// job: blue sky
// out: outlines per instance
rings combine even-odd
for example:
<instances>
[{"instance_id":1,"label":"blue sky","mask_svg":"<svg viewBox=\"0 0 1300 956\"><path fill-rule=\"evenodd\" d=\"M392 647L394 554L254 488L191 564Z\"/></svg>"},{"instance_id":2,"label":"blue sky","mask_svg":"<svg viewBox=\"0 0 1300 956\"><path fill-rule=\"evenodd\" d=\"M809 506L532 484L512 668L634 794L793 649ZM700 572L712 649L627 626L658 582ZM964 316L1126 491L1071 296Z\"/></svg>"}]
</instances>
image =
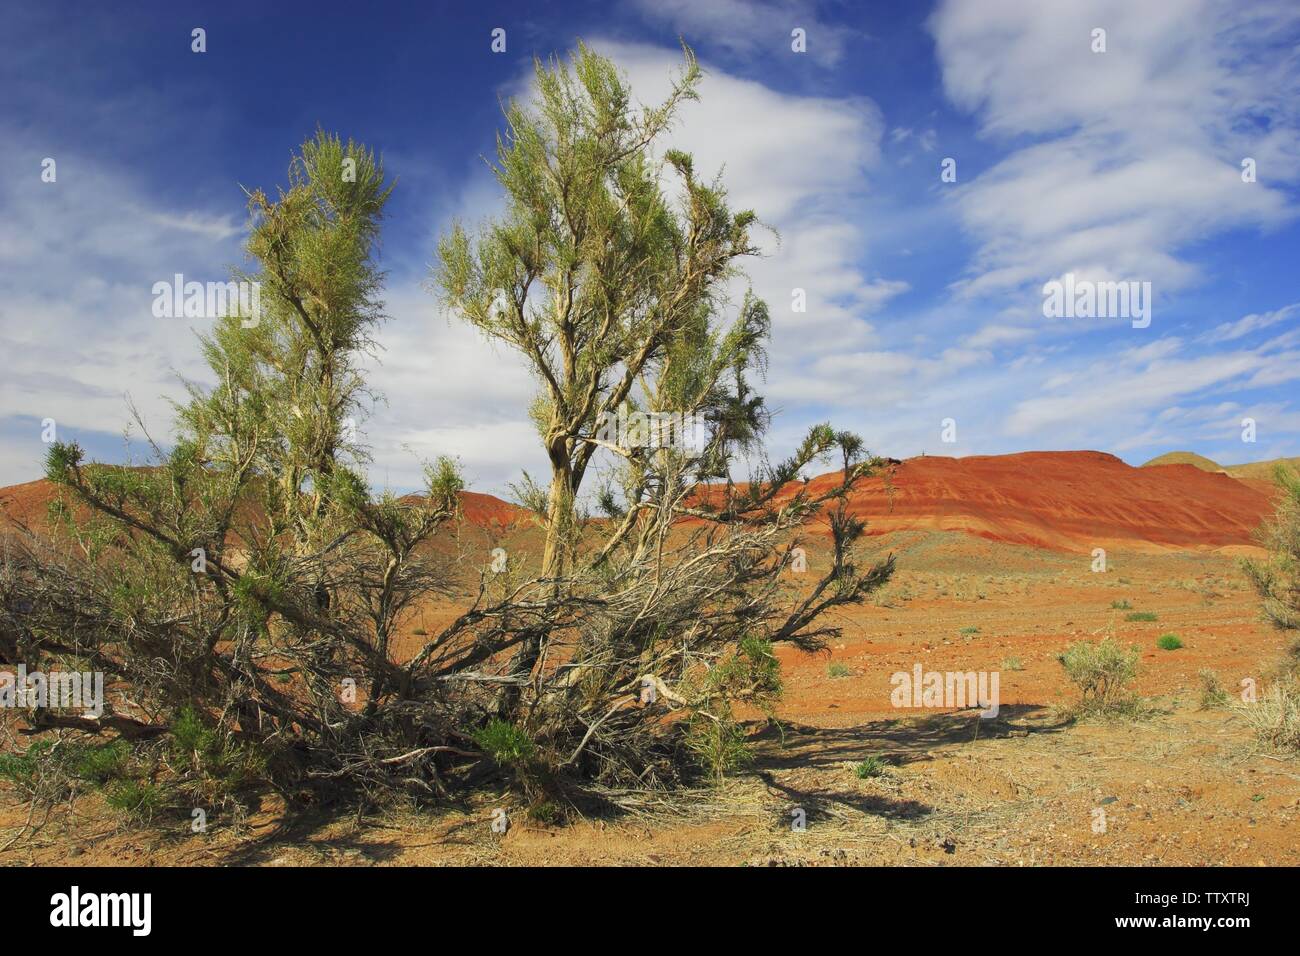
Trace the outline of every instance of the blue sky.
<instances>
[{"instance_id":1,"label":"blue sky","mask_svg":"<svg viewBox=\"0 0 1300 956\"><path fill-rule=\"evenodd\" d=\"M1172 449L1192 449L1226 463L1300 454L1300 220L1300 9L1293 2L968 0L928 3L630 0L624 3L425 3L47 5L7 10L0 56L0 484L39 476L44 418L104 460L123 460L130 401L165 444L178 374L204 379L189 320L153 317L151 285L178 272L201 281L221 279L241 258L244 210L240 188L283 183L289 151L319 126L374 145L398 181L382 241L389 314L373 379L386 398L362 425L376 484L413 488L422 456L458 455L475 489L495 492L542 461L525 412L534 387L518 361L440 311L423 288L437 236L454 217L476 222L498 209L499 194L486 168L504 97L529 95L532 56L566 52L580 36L622 64L640 98L655 101L679 60L678 35L694 46L707 72L700 103L687 105L673 139L725 179L738 206L751 206L781 234L749 268L752 286L771 303L775 323L766 393L778 412L770 451L784 455L811 421L857 429L877 453L970 455L1044 449L1101 449L1135 463ZM1127 318L1045 318L1042 286L1070 272L1084 280L1152 283L1151 325L1136 329ZM207 53L190 52L193 28L206 30ZM491 52L492 29L506 30L506 53ZM42 159L56 160L57 181L41 182ZM956 182L941 181L942 160L956 160ZM1242 442L1242 420L1256 420L1256 442ZM1255 159L1256 182L1242 182L1243 158ZM806 53L791 50L793 29L806 31ZM956 442L941 441L943 419L956 421ZM807 312L792 311L793 289L806 291ZM1106 52L1094 52L1093 30L1105 29Z\"/></svg>"}]
</instances>

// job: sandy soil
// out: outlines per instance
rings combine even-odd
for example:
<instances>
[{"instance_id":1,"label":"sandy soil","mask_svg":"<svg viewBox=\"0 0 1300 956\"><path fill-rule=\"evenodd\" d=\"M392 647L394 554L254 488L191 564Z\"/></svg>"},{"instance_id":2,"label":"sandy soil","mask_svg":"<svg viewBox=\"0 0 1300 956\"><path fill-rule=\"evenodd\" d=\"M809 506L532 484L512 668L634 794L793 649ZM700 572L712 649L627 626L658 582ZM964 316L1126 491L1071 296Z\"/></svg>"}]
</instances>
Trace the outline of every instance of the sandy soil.
<instances>
[{"instance_id":1,"label":"sandy soil","mask_svg":"<svg viewBox=\"0 0 1300 956\"><path fill-rule=\"evenodd\" d=\"M1244 718L1233 708L1200 710L1198 670L1213 668L1231 692L1243 677L1261 677L1281 653L1282 639L1258 619L1257 602L1231 557L1214 551L1150 553L1145 549L1111 550L1106 574L1092 573L1090 555L1032 548L950 531L906 531L872 538L872 547L896 551L902 568L876 604L843 619L844 633L826 655L782 652L787 688L778 727L751 722L755 764L715 790L700 791L644 814L554 826L531 821L510 796L486 794L471 804L435 814L398 811L367 819L289 818L270 800L239 830L215 821L206 834L190 834L188 821L143 831L124 828L95 795L56 810L39 830L0 854L4 864L312 865L605 864L834 865L1102 864L1297 865L1300 859L1300 760L1256 752ZM1110 634L1143 648L1138 689L1154 710L1136 722L1069 724L1059 711L1075 697L1055 656L1070 642ZM973 711L895 709L890 703L890 675L919 663L927 670L999 671L1002 707L997 719L981 721ZM8 841L28 814L9 794L0 794L0 845ZM880 777L859 779L852 768L873 755L889 764ZM1156 623L1128 622L1113 601L1158 614ZM1183 649L1159 651L1154 640L1169 630L1183 638ZM503 835L491 827L495 808L505 809L511 826ZM815 547L809 554L809 575L819 569Z\"/></svg>"}]
</instances>

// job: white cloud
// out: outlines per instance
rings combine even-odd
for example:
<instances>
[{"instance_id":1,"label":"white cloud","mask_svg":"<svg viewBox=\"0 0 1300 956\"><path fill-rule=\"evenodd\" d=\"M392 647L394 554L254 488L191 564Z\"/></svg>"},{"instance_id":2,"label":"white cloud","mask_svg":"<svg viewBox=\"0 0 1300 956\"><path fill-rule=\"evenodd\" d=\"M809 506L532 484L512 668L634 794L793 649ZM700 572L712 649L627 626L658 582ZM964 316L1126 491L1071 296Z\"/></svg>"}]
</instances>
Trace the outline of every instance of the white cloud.
<instances>
[{"instance_id":1,"label":"white cloud","mask_svg":"<svg viewBox=\"0 0 1300 956\"><path fill-rule=\"evenodd\" d=\"M635 0L635 6L649 19L664 23L680 33L689 44L699 39L707 40L734 55L747 58L785 56L791 55L792 32L796 27L805 30L807 56L823 66L833 66L841 60L855 32L842 27L833 27L818 19L811 3L795 0L784 2L770 2L759 0Z\"/></svg>"},{"instance_id":2,"label":"white cloud","mask_svg":"<svg viewBox=\"0 0 1300 956\"><path fill-rule=\"evenodd\" d=\"M1238 227L1275 227L1296 213L1279 184L1300 177L1294 158L1300 151L1300 73L1293 58L1260 56L1260 49L1285 37L1300 21L1298 8L1274 2L1246 7L1225 0L1149 3L1109 0L1087 4L1040 3L1035 0L949 0L930 18L948 97L977 116L985 138L1014 145L1008 156L953 190L953 201L965 227L980 244L968 277L956 287L965 296L1015 295L1064 272L1100 271L1120 278L1153 282L1157 298L1200 280L1202 274L1183 251L1198 239ZM1258 183L1242 183L1240 159L1255 157L1261 170ZM1091 52L1092 29L1107 30L1107 53Z\"/></svg>"},{"instance_id":3,"label":"white cloud","mask_svg":"<svg viewBox=\"0 0 1300 956\"><path fill-rule=\"evenodd\" d=\"M1275 310L1263 313L1251 313L1234 322L1223 323L1201 338L1206 342L1212 344L1236 340L1252 333L1292 318L1300 318L1300 303L1294 303Z\"/></svg>"}]
</instances>

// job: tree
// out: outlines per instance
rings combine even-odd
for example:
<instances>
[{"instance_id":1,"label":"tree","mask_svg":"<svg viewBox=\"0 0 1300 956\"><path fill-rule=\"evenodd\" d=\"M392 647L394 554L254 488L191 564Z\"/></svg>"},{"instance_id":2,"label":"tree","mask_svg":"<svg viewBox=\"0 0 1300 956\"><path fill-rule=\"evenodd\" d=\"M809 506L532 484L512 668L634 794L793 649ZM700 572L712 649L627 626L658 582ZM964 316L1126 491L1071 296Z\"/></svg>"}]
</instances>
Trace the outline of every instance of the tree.
<instances>
[{"instance_id":1,"label":"tree","mask_svg":"<svg viewBox=\"0 0 1300 956\"><path fill-rule=\"evenodd\" d=\"M247 251L258 267L237 279L260 283L260 315L231 310L200 341L214 386L188 385L189 401L177 407L175 440L169 452L154 444L152 468L86 464L77 445L57 444L48 453L47 476L69 493L56 504L63 547L28 534L21 554L8 562L0 590L14 644L29 659L72 657L87 661L129 689L100 721L44 714L38 727L110 728L138 738L160 738L180 719L211 723L217 738L257 752L275 784L288 788L303 782L364 785L407 768L382 761L422 743L445 743L446 718L410 669L391 660L390 639L408 607L447 585L446 570L420 552L420 545L456 512L461 481L448 459L428 466L426 494L414 500L369 491L362 470L367 456L352 434L367 394L358 363L383 315L374 249L390 187L372 151L321 132L291 158L288 187L271 200L261 189L247 194L251 221ZM411 720L411 699L420 696L423 719Z\"/></svg>"},{"instance_id":2,"label":"tree","mask_svg":"<svg viewBox=\"0 0 1300 956\"><path fill-rule=\"evenodd\" d=\"M638 109L616 65L580 44L569 62L535 63L536 103L509 103L494 168L505 195L505 213L472 237L458 224L439 243L434 278L446 308L525 357L541 387L531 411L551 468L545 490L525 474L519 497L536 512L546 532L540 579L554 599L582 604L583 612L568 625L534 630L496 679L504 684L499 711L525 721L555 749L573 732L581 741L562 765L573 766L605 736L607 763L642 775L649 759L644 734L653 722L624 713L628 689L644 682L706 723L729 717L729 700L770 686L771 641L790 641L812 649L836 629L815 622L836 605L858 602L890 577L892 558L859 572L849 551L863 527L844 507L849 489L882 463L866 455L858 437L817 425L790 458L772 467L761 462L747 483L732 481L732 468L742 455L757 453L769 417L749 378L764 369L770 319L765 303L746 292L737 304L727 294L743 259L759 253L750 233L760 223L753 211L731 211L721 180L701 177L690 154L662 146L680 105L695 98L702 73L690 49L664 103ZM830 502L830 570L784 613L779 608L788 536ZM787 487L806 465L833 453L840 459L842 480L815 497ZM592 499L606 516L598 525L583 520L583 488L602 458L611 460ZM630 729L622 752L609 733L621 725ZM715 733L717 749L726 750L730 731ZM699 422L699 441L679 434Z\"/></svg>"}]
</instances>

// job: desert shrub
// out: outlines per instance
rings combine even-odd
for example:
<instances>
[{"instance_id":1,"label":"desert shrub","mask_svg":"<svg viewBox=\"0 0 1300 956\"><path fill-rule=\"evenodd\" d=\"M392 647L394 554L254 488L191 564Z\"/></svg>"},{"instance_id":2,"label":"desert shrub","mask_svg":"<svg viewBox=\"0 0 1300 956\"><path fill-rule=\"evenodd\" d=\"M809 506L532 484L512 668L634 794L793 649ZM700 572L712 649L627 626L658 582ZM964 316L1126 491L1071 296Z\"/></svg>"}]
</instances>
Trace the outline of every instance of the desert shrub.
<instances>
[{"instance_id":1,"label":"desert shrub","mask_svg":"<svg viewBox=\"0 0 1300 956\"><path fill-rule=\"evenodd\" d=\"M1129 622L1154 622L1158 620L1158 615L1154 612L1134 612L1126 615L1125 620Z\"/></svg>"},{"instance_id":2,"label":"desert shrub","mask_svg":"<svg viewBox=\"0 0 1300 956\"><path fill-rule=\"evenodd\" d=\"M1225 706L1229 700L1229 696L1216 672L1210 669L1203 669L1197 674L1201 684L1200 706L1202 710L1216 709Z\"/></svg>"},{"instance_id":3,"label":"desert shrub","mask_svg":"<svg viewBox=\"0 0 1300 956\"><path fill-rule=\"evenodd\" d=\"M536 102L511 102L494 164L505 195L500 216L471 233L457 224L438 244L434 285L448 311L521 356L534 372L539 390L530 410L550 471L540 482L525 474L514 490L545 533L539 577L494 594L516 609L473 629L474 640L506 641L512 653L480 680L498 692L486 711L528 733L557 788L573 786L618 802L625 790L672 787L701 774L714 777L744 762L747 749L733 709L740 702L768 709L780 692L774 646L783 643L818 652L839 632L824 616L836 607L861 603L889 580L893 557L865 562L855 552L865 527L846 510L849 490L887 463L866 453L860 438L824 424L813 427L789 457L770 464L761 449L772 416L752 385L765 365L772 320L767 305L744 287L743 261L758 254L756 212L731 208L721 179L663 141L681 103L695 97L700 70L690 50L661 105L640 109L615 64L580 45L571 60L536 64ZM818 574L796 587L790 573L801 528L816 517L831 533L819 546ZM646 441L630 432L664 420L697 422L695 441ZM811 463L830 460L842 481L814 493L793 485ZM564 290L562 295L534 298L529 288ZM580 504L590 497L599 523Z\"/></svg>"},{"instance_id":4,"label":"desert shrub","mask_svg":"<svg viewBox=\"0 0 1300 956\"><path fill-rule=\"evenodd\" d=\"M1300 630L1300 473L1280 466L1274 476L1281 492L1275 512L1257 531L1257 540L1269 553L1266 560L1243 560L1243 569L1262 599L1264 616L1278 629L1290 631Z\"/></svg>"},{"instance_id":5,"label":"desert shrub","mask_svg":"<svg viewBox=\"0 0 1300 956\"><path fill-rule=\"evenodd\" d=\"M552 826L563 822L565 815L563 808L550 800L543 800L528 806L527 815L532 819L545 825Z\"/></svg>"},{"instance_id":6,"label":"desert shrub","mask_svg":"<svg viewBox=\"0 0 1300 956\"><path fill-rule=\"evenodd\" d=\"M1020 657L1016 656L1011 656L1004 659L1001 664L1002 668L1009 671L1021 671L1025 668Z\"/></svg>"},{"instance_id":7,"label":"desert shrub","mask_svg":"<svg viewBox=\"0 0 1300 956\"><path fill-rule=\"evenodd\" d=\"M492 718L489 723L473 732L471 736L475 743L496 762L503 766L516 766L533 757L536 750L534 742L521 730L510 723L499 718Z\"/></svg>"},{"instance_id":8,"label":"desert shrub","mask_svg":"<svg viewBox=\"0 0 1300 956\"><path fill-rule=\"evenodd\" d=\"M855 775L860 779L867 779L881 776L885 774L888 766L887 760L877 755L872 755L856 765L854 769Z\"/></svg>"},{"instance_id":9,"label":"desert shrub","mask_svg":"<svg viewBox=\"0 0 1300 956\"><path fill-rule=\"evenodd\" d=\"M120 739L103 745L88 745L81 747L75 759L75 771L78 777L94 785L101 786L113 780L124 778L128 775L132 753L130 745L124 740Z\"/></svg>"},{"instance_id":10,"label":"desert shrub","mask_svg":"<svg viewBox=\"0 0 1300 956\"><path fill-rule=\"evenodd\" d=\"M132 779L114 781L106 790L105 801L109 807L121 813L129 820L136 823L150 823L166 804L166 799L161 788L149 782Z\"/></svg>"},{"instance_id":11,"label":"desert shrub","mask_svg":"<svg viewBox=\"0 0 1300 956\"><path fill-rule=\"evenodd\" d=\"M1140 654L1138 647L1123 648L1110 637L1098 642L1079 641L1073 644L1058 658L1068 677L1079 689L1081 696L1080 708L1082 713L1097 714L1119 714L1131 709L1135 700L1128 686L1136 678Z\"/></svg>"},{"instance_id":12,"label":"desert shrub","mask_svg":"<svg viewBox=\"0 0 1300 956\"><path fill-rule=\"evenodd\" d=\"M841 678L850 676L852 672L848 665L841 662L831 662L827 667L827 673L830 678Z\"/></svg>"},{"instance_id":13,"label":"desert shrub","mask_svg":"<svg viewBox=\"0 0 1300 956\"><path fill-rule=\"evenodd\" d=\"M9 539L0 571L0 647L19 647L31 667L74 654L127 691L109 702L98 726L144 745L167 738L175 746L155 752L199 799L238 789L262 774L287 794L305 786L338 797L411 787L427 795L433 788L403 760L430 761L468 719L456 693L436 679L440 666L427 654L415 665L395 665L389 648L396 626L413 602L447 589L446 562L422 555L418 547L456 511L460 479L447 459L427 466L424 497L371 494L360 470L366 458L349 427L371 399L359 370L379 321L381 276L372 256L389 190L381 164L366 147L321 133L304 144L289 166L289 186L273 200L260 190L250 192L248 252L262 288L261 313L253 323L235 309L199 338L215 387L187 384L190 399L178 408L172 449L153 448L147 469L87 463L76 444L55 443L47 453L46 476L62 490L51 509L49 535L17 530ZM35 729L83 728L79 714L35 713ZM350 708L339 691L345 680L355 685L360 706Z\"/></svg>"},{"instance_id":14,"label":"desert shrub","mask_svg":"<svg viewBox=\"0 0 1300 956\"><path fill-rule=\"evenodd\" d=\"M1157 646L1163 650L1170 651L1179 649L1184 646L1179 636L1174 633L1170 632L1161 635L1157 640Z\"/></svg>"},{"instance_id":15,"label":"desert shrub","mask_svg":"<svg viewBox=\"0 0 1300 956\"><path fill-rule=\"evenodd\" d=\"M1112 601L1111 606L1112 609L1121 610L1131 610L1132 606L1126 599L1120 600Z\"/></svg>"},{"instance_id":16,"label":"desert shrub","mask_svg":"<svg viewBox=\"0 0 1300 956\"><path fill-rule=\"evenodd\" d=\"M1292 681L1275 681L1263 691L1255 702L1236 704L1235 709L1246 718L1260 744L1268 749L1294 755L1300 752L1300 688Z\"/></svg>"},{"instance_id":17,"label":"desert shrub","mask_svg":"<svg viewBox=\"0 0 1300 956\"><path fill-rule=\"evenodd\" d=\"M749 765L753 758L752 750L747 743L743 729L733 722L717 720L699 713L691 718L686 744L708 774L715 780L719 780L726 774Z\"/></svg>"},{"instance_id":18,"label":"desert shrub","mask_svg":"<svg viewBox=\"0 0 1300 956\"><path fill-rule=\"evenodd\" d=\"M48 806L66 799L75 790L76 778L71 769L72 758L64 741L36 740L23 752L0 752L0 778L9 782L23 799L39 806Z\"/></svg>"},{"instance_id":19,"label":"desert shrub","mask_svg":"<svg viewBox=\"0 0 1300 956\"><path fill-rule=\"evenodd\" d=\"M457 513L462 480L449 459L427 465L422 496L371 493L365 452L350 431L371 397L361 372L383 314L374 251L391 186L372 151L321 132L302 146L277 197L251 191L248 251L263 291L260 322L227 314L200 341L214 387L189 384L169 452L154 446L149 469L89 464L75 443L50 447L46 476L63 489L55 537L25 536L0 569L0 647L23 647L28 661L77 651L125 692L100 723L146 748L158 762L156 782L113 784L124 809L155 813L161 801L232 801L259 776L285 795L372 802L398 790L431 800L494 769L567 800L574 788L618 803L629 790L664 789L743 764L746 740L733 708L751 704L770 713L781 690L774 646L821 652L841 631L827 612L864 602L893 575L893 555L867 560L857 551L866 527L846 507L854 487L889 466L852 434L817 424L786 458L770 462L762 445L771 414L752 384L764 371L772 317L754 294L730 295L743 259L759 254L757 214L730 208L722 181L664 142L680 103L695 98L700 70L690 50L664 104L642 109L613 63L580 46L571 63L537 63L537 102L511 102L497 155L503 214L473 238L458 225L438 245L434 285L453 314L525 357L541 389L530 409L551 473L540 485L526 473L515 491L545 532L539 576L484 575L466 609L399 663L392 640L422 600L451 591L453 572L425 543ZM699 441L640 441L608 430L629 415L673 415L699 424ZM790 581L793 550L809 522L818 521L819 577ZM815 462L834 467L838 482L788 491ZM78 716L52 716L49 729L78 727ZM594 522L581 503L590 497L603 520Z\"/></svg>"}]
</instances>

